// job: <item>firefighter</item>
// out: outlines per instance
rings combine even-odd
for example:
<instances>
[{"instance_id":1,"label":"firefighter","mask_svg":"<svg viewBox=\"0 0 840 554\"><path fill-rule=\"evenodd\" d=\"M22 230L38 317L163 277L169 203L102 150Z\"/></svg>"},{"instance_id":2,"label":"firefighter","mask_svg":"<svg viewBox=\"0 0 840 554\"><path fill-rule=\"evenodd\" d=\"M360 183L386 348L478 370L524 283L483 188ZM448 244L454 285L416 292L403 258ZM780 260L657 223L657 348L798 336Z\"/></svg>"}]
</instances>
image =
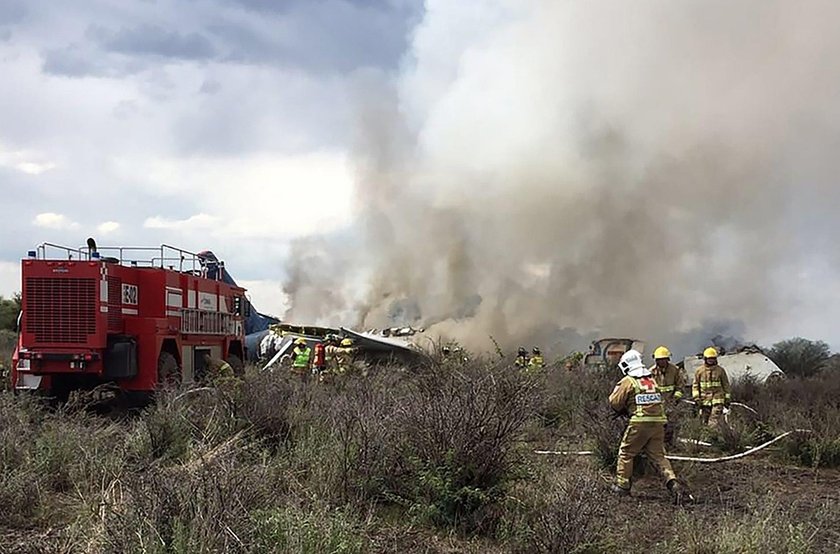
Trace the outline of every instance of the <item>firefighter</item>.
<instances>
[{"instance_id":1,"label":"firefighter","mask_svg":"<svg viewBox=\"0 0 840 554\"><path fill-rule=\"evenodd\" d=\"M235 381L236 377L232 366L224 360L212 357L209 352L204 354L205 370L205 375L204 379L209 384L216 386L220 386Z\"/></svg>"},{"instance_id":2,"label":"firefighter","mask_svg":"<svg viewBox=\"0 0 840 554\"><path fill-rule=\"evenodd\" d=\"M322 381L327 382L331 381L334 375L339 374L339 355L340 351L339 342L339 336L332 334L327 337L327 343L325 347L325 362L326 366L325 375Z\"/></svg>"},{"instance_id":3,"label":"firefighter","mask_svg":"<svg viewBox=\"0 0 840 554\"><path fill-rule=\"evenodd\" d=\"M529 361L529 368L532 370L539 370L545 368L545 363L539 347L534 346L532 350L532 355Z\"/></svg>"},{"instance_id":4,"label":"firefighter","mask_svg":"<svg viewBox=\"0 0 840 554\"><path fill-rule=\"evenodd\" d=\"M313 375L322 375L326 370L326 358L325 345L323 341L320 341L315 344L314 349L313 367L312 368Z\"/></svg>"},{"instance_id":5,"label":"firefighter","mask_svg":"<svg viewBox=\"0 0 840 554\"><path fill-rule=\"evenodd\" d=\"M292 363L291 372L296 375L305 380L307 377L310 370L312 352L311 348L307 345L306 340L302 338L298 338L295 342L295 347L292 352Z\"/></svg>"},{"instance_id":6,"label":"firefighter","mask_svg":"<svg viewBox=\"0 0 840 554\"><path fill-rule=\"evenodd\" d=\"M519 368L524 368L528 367L529 363L529 359L527 351L524 347L519 347L517 356L515 360L514 365Z\"/></svg>"},{"instance_id":7,"label":"firefighter","mask_svg":"<svg viewBox=\"0 0 840 554\"><path fill-rule=\"evenodd\" d=\"M341 375L348 373L352 368L355 351L353 339L349 338L343 338L340 343L340 347L337 353L337 359L338 373Z\"/></svg>"},{"instance_id":8,"label":"firefighter","mask_svg":"<svg viewBox=\"0 0 840 554\"><path fill-rule=\"evenodd\" d=\"M654 353L655 364L650 369L651 373L657 384L657 389L662 395L666 410L669 416L669 420L665 426L665 439L667 445L673 446L677 424L675 417L678 404L683 396L683 390L685 382L684 376L678 367L670 362L671 354L667 347L659 346Z\"/></svg>"},{"instance_id":9,"label":"firefighter","mask_svg":"<svg viewBox=\"0 0 840 554\"><path fill-rule=\"evenodd\" d=\"M695 372L692 390L692 396L699 409L703 420L710 428L717 428L720 424L724 408L728 408L731 401L731 392L729 380L725 369L717 364L718 352L714 347L709 347L703 353L704 365Z\"/></svg>"},{"instance_id":10,"label":"firefighter","mask_svg":"<svg viewBox=\"0 0 840 554\"><path fill-rule=\"evenodd\" d=\"M684 490L678 481L669 461L665 458L664 439L664 427L667 420L661 394L657 390L657 384L650 371L644 366L641 355L638 351L631 349L621 356L618 367L625 376L617 384L609 397L609 405L617 414L629 416L629 422L622 439L619 451L615 483L612 490L621 495L630 495L633 460L638 454L645 452L649 461L655 466L664 479L667 488L676 502L682 502Z\"/></svg>"}]
</instances>

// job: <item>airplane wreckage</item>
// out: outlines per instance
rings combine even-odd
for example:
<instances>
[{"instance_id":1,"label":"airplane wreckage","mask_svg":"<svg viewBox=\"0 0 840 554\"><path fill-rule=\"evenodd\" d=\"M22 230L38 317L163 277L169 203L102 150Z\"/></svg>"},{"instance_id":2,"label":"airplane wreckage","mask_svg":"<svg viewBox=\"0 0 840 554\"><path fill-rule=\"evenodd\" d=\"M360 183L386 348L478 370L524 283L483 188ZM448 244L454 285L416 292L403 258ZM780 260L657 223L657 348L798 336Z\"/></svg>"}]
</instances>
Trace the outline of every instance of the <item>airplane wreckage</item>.
<instances>
[{"instance_id":1,"label":"airplane wreckage","mask_svg":"<svg viewBox=\"0 0 840 554\"><path fill-rule=\"evenodd\" d=\"M414 342L424 330L410 327L402 327L379 330L374 329L364 332L357 331L344 327L334 328L277 323L271 325L264 331L254 334L250 339L253 346L248 347L249 361L258 364L263 371L282 365L289 357L297 341L302 338L310 348L331 338L338 342L349 339L359 358L370 364L393 362L408 364L419 362L429 355Z\"/></svg>"}]
</instances>

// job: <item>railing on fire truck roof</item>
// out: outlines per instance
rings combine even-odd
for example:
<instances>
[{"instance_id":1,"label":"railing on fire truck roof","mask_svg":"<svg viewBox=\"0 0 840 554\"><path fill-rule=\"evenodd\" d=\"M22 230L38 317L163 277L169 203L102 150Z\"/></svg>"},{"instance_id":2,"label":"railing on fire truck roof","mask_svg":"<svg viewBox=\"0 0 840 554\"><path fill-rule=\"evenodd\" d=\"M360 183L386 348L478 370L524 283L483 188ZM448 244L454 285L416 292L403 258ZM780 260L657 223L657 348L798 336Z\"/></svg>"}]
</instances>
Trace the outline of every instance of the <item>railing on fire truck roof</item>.
<instances>
[{"instance_id":1,"label":"railing on fire truck roof","mask_svg":"<svg viewBox=\"0 0 840 554\"><path fill-rule=\"evenodd\" d=\"M207 277L208 269L215 269L211 272L211 277L221 281L224 262L202 256L179 248L164 244L158 247L99 247L92 249L87 246L76 248L46 242L39 245L33 256L38 259L56 259L47 255L55 251L59 252L69 260L75 259L82 261L98 260L107 261L133 267L144 267L165 268L182 272L186 272Z\"/></svg>"}]
</instances>

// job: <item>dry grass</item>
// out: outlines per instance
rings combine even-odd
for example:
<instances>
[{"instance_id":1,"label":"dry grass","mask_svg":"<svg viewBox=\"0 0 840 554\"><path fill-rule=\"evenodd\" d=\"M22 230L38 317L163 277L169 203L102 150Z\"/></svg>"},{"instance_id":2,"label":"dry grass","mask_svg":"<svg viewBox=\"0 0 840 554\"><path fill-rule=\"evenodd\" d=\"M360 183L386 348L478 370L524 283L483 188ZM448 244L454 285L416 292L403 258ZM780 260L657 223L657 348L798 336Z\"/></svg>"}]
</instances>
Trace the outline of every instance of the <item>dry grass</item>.
<instances>
[{"instance_id":1,"label":"dry grass","mask_svg":"<svg viewBox=\"0 0 840 554\"><path fill-rule=\"evenodd\" d=\"M720 442L723 449L741 449L761 433L771 436L796 425L816 430L759 459L722 466L676 464L677 471L690 482L700 501L695 507L673 509L658 479L639 479L632 499L611 498L608 484L623 423L610 419L605 403L615 379L557 371L531 379L507 366L484 361L447 363L412 369L389 368L330 384L301 383L279 374L248 374L242 386L190 394L166 393L140 415L110 418L69 410L50 410L31 397L0 394L0 552L510 552L605 552L617 550L663 552L832 552L840 548L836 462L840 386L828 376L765 386L744 384L734 394L757 409L761 419L734 427L734 436ZM562 446L595 448L595 458L534 457L532 448ZM700 431L693 421L684 422L686 437Z\"/></svg>"}]
</instances>

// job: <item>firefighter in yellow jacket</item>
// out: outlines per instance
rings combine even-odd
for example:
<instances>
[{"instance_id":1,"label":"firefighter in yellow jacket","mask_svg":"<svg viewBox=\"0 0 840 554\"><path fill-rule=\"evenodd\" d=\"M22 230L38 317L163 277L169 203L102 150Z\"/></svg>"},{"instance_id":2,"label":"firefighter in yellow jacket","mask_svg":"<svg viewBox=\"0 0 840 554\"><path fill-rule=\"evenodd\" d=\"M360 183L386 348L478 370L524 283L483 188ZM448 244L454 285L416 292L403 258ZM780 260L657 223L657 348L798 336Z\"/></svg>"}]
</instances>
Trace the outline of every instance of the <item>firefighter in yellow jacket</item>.
<instances>
[{"instance_id":1,"label":"firefighter in yellow jacket","mask_svg":"<svg viewBox=\"0 0 840 554\"><path fill-rule=\"evenodd\" d=\"M669 420L665 426L665 439L668 446L673 446L677 423L675 416L679 402L682 398L685 385L684 375L680 369L670 361L672 355L666 346L660 346L655 350L654 355L655 364L650 369L651 373L657 384L657 389L661 393Z\"/></svg>"},{"instance_id":2,"label":"firefighter in yellow jacket","mask_svg":"<svg viewBox=\"0 0 840 554\"><path fill-rule=\"evenodd\" d=\"M514 365L518 368L523 369L528 367L530 362L527 351L524 347L519 347L517 354L517 356L514 361Z\"/></svg>"},{"instance_id":3,"label":"firefighter in yellow jacket","mask_svg":"<svg viewBox=\"0 0 840 554\"><path fill-rule=\"evenodd\" d=\"M619 449L615 483L612 491L627 496L630 492L634 458L642 452L663 477L667 488L677 502L684 500L684 491L677 479L669 461L665 458L664 439L664 427L667 420L661 393L657 389L657 384L650 371L645 367L640 352L631 349L621 356L618 366L625 376L620 380L610 395L609 400L610 406L616 413L629 416L629 421Z\"/></svg>"},{"instance_id":4,"label":"firefighter in yellow jacket","mask_svg":"<svg viewBox=\"0 0 840 554\"><path fill-rule=\"evenodd\" d=\"M235 372L231 365L227 362L221 359L212 357L209 353L204 353L205 371L205 380L210 384L214 386L223 386L229 383L236 381Z\"/></svg>"},{"instance_id":5,"label":"firefighter in yellow jacket","mask_svg":"<svg viewBox=\"0 0 840 554\"><path fill-rule=\"evenodd\" d=\"M312 350L307 344L306 340L301 337L295 340L295 346L291 354L292 363L291 372L302 380L306 380L310 374Z\"/></svg>"},{"instance_id":6,"label":"firefighter in yellow jacket","mask_svg":"<svg viewBox=\"0 0 840 554\"><path fill-rule=\"evenodd\" d=\"M720 423L724 408L728 407L731 401L731 392L729 380L725 369L718 365L717 361L718 354L716 348L710 347L705 350L703 354L705 364L696 370L692 388L692 397L699 408L701 416L709 427L717 427Z\"/></svg>"},{"instance_id":7,"label":"firefighter in yellow jacket","mask_svg":"<svg viewBox=\"0 0 840 554\"><path fill-rule=\"evenodd\" d=\"M545 364L544 357L542 356L540 348L535 345L532 350L532 355L528 363L528 367L530 371L539 371L545 368Z\"/></svg>"}]
</instances>

